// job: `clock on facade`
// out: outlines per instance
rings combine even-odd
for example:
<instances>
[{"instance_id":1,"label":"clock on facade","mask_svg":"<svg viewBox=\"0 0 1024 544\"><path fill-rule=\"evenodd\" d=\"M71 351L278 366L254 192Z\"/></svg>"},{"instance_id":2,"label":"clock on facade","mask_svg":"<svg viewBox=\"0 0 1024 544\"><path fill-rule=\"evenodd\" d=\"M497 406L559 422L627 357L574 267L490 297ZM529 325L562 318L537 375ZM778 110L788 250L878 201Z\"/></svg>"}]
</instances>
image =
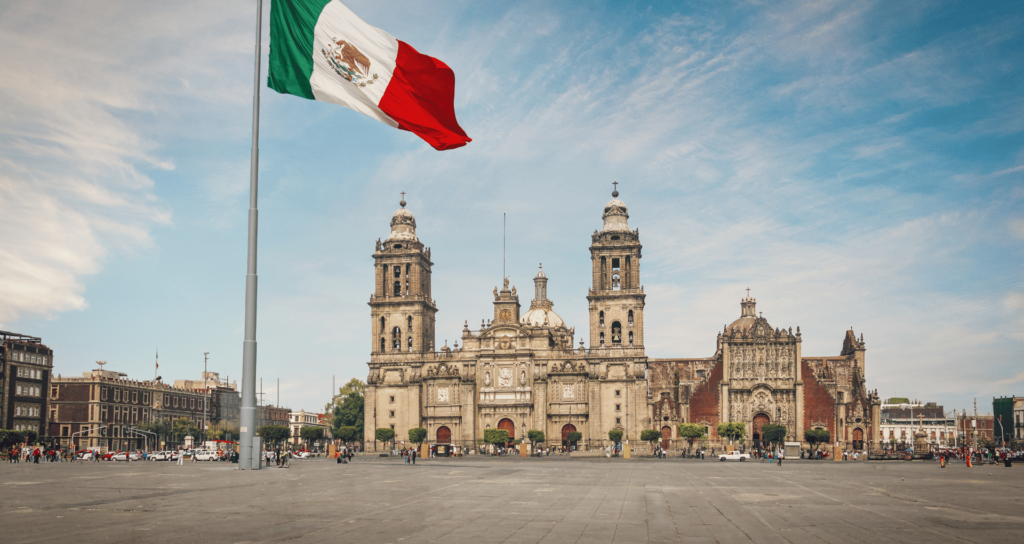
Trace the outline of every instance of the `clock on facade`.
<instances>
[{"instance_id":1,"label":"clock on facade","mask_svg":"<svg viewBox=\"0 0 1024 544\"><path fill-rule=\"evenodd\" d=\"M504 321L508 321L511 320L511 314L510 310L506 309L502 309L499 314L499 318Z\"/></svg>"}]
</instances>

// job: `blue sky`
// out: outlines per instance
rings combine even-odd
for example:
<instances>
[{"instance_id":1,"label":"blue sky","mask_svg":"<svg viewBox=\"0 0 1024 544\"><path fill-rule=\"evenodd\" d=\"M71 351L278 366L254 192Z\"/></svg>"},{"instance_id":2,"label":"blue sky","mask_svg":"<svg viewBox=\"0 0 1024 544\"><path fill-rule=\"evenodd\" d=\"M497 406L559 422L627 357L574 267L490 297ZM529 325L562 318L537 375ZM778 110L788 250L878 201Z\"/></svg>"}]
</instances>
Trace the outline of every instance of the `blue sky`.
<instances>
[{"instance_id":1,"label":"blue sky","mask_svg":"<svg viewBox=\"0 0 1024 544\"><path fill-rule=\"evenodd\" d=\"M457 75L456 107L461 124L474 141L463 149L437 153L416 137L335 106L262 90L260 195L259 372L272 403L279 377L283 404L317 410L329 399L331 379L365 378L371 340L369 314L374 241L388 235L388 222L404 190L421 238L433 251L438 344L458 339L465 319L472 325L491 315L490 294L502 275L502 213L508 213L508 275L527 294L538 263L543 261L556 311L586 339L587 246L615 180L644 245L641 275L647 294L647 349L650 357L710 357L721 326L736 318L747 286L773 326L802 328L805 355L838 355L845 330L851 326L866 339L868 384L885 396L910 396L964 409L976 397L987 412L993 395L1024 394L1024 55L1024 8L1019 2L689 2L646 3L352 2L348 5L366 20L451 66ZM133 377L150 378L157 346L164 379L197 378L208 350L211 370L240 379L255 8L252 1L4 4L0 7L0 309L0 328L40 336L56 350L57 373L78 375L100 360Z\"/></svg>"}]
</instances>

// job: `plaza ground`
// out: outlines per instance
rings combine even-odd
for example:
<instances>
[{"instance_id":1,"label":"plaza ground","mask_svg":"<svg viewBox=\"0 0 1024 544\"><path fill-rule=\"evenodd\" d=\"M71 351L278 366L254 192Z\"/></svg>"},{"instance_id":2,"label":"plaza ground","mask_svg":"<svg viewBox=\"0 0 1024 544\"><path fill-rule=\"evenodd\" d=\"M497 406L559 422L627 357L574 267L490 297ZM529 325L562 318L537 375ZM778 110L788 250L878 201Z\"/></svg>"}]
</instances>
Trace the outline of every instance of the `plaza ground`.
<instances>
[{"instance_id":1,"label":"plaza ground","mask_svg":"<svg viewBox=\"0 0 1024 544\"><path fill-rule=\"evenodd\" d=\"M942 471L932 462L870 462L788 461L781 467L765 463L642 459L496 458L472 457L419 461L414 468L398 460L364 457L344 466L322 459L292 461L291 468L241 472L224 463L175 464L158 462L0 465L0 535L9 543L174 542L234 543L243 542L465 543L758 542L1024 542L1024 467L983 466L970 469L958 463Z\"/></svg>"}]
</instances>

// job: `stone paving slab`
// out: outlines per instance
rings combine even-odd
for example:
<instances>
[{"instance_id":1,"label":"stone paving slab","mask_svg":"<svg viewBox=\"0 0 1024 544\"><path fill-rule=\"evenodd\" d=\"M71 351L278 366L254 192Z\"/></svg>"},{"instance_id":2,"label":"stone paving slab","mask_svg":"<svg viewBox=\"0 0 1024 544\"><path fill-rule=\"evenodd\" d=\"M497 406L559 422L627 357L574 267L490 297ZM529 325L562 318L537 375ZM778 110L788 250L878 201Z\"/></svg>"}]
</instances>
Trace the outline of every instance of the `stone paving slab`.
<instances>
[{"instance_id":1,"label":"stone paving slab","mask_svg":"<svg viewBox=\"0 0 1024 544\"><path fill-rule=\"evenodd\" d=\"M580 544L709 542L808 543L1024 542L1024 467L953 465L944 470L929 462L864 462L790 461L781 467L764 463L726 463L668 459L467 458L424 460L410 467L395 459L364 457L344 466L323 459L293 461L291 468L241 472L221 463L174 464L158 462L21 464L0 464L0 533L2 542L135 542L302 543L333 542L386 543L576 543Z\"/></svg>"}]
</instances>

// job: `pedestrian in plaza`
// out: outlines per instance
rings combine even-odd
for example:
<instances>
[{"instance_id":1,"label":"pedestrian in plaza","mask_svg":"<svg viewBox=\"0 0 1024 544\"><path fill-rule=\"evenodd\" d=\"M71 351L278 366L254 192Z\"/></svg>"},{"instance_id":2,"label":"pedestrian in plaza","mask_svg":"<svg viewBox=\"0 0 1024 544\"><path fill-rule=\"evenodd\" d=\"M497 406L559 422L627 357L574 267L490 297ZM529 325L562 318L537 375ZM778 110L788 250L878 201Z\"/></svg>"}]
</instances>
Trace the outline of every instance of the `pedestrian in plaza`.
<instances>
[{"instance_id":1,"label":"pedestrian in plaza","mask_svg":"<svg viewBox=\"0 0 1024 544\"><path fill-rule=\"evenodd\" d=\"M183 450L182 452L179 448L178 453L177 465L182 466L183 466L184 454Z\"/></svg>"},{"instance_id":2,"label":"pedestrian in plaza","mask_svg":"<svg viewBox=\"0 0 1024 544\"><path fill-rule=\"evenodd\" d=\"M778 466L781 466L784 459L784 452L781 448L778 453Z\"/></svg>"},{"instance_id":3,"label":"pedestrian in plaza","mask_svg":"<svg viewBox=\"0 0 1024 544\"><path fill-rule=\"evenodd\" d=\"M35 448L32 454L32 455L34 459L34 464L39 464L39 462L41 455L39 448Z\"/></svg>"},{"instance_id":4,"label":"pedestrian in plaza","mask_svg":"<svg viewBox=\"0 0 1024 544\"><path fill-rule=\"evenodd\" d=\"M417 453L415 449L412 449L410 453L411 463L413 465L417 464L415 462Z\"/></svg>"}]
</instances>

